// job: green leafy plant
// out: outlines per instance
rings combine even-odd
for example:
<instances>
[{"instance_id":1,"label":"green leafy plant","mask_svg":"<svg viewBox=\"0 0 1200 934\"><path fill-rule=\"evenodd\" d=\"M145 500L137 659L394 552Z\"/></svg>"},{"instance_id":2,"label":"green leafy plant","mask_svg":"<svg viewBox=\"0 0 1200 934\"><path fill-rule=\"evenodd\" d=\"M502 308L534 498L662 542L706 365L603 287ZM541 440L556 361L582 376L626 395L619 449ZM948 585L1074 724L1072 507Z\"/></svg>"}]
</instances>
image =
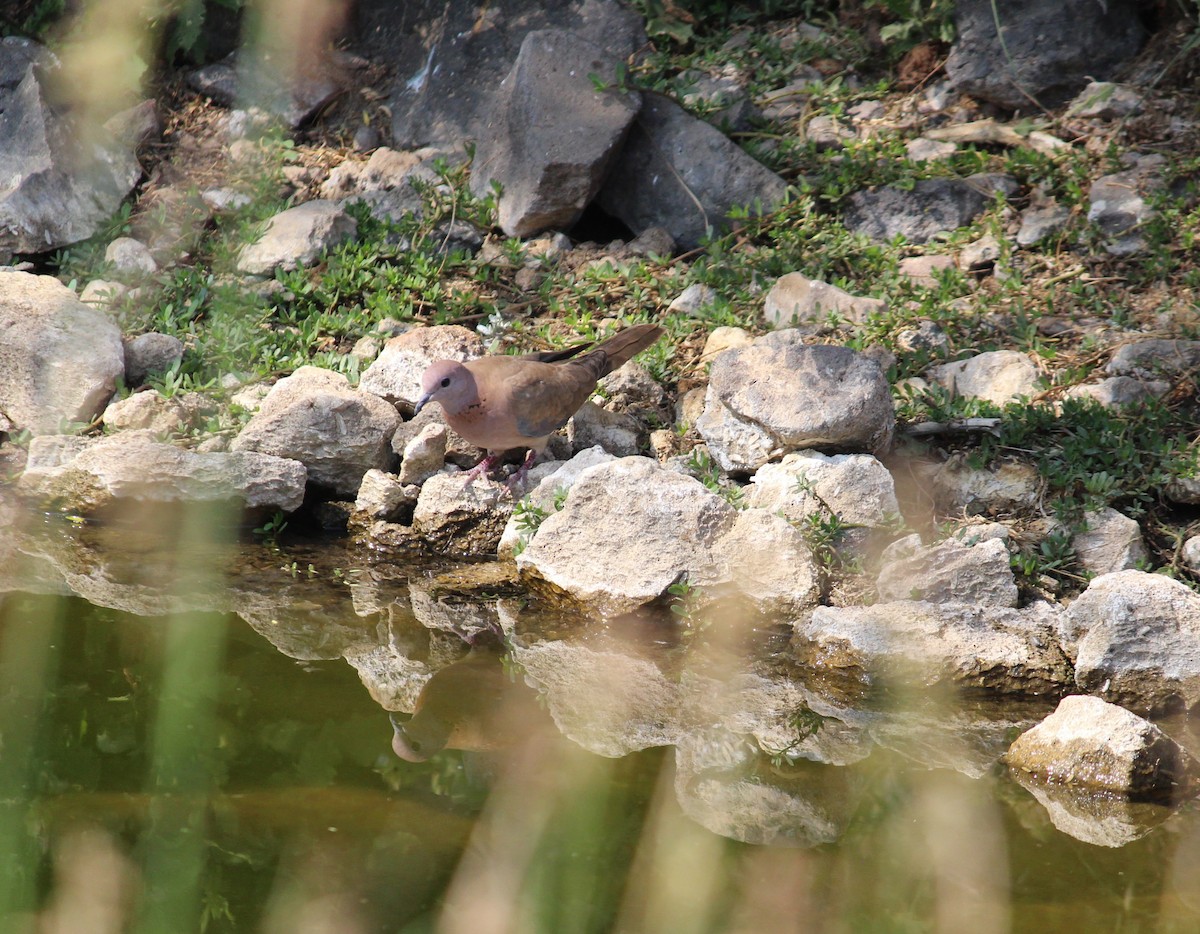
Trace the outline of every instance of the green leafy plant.
<instances>
[{"instance_id":1,"label":"green leafy plant","mask_svg":"<svg viewBox=\"0 0 1200 934\"><path fill-rule=\"evenodd\" d=\"M282 511L276 511L264 521L262 525L253 529L253 533L262 540L264 544L273 547L278 547L280 536L288 525L285 515Z\"/></svg>"}]
</instances>

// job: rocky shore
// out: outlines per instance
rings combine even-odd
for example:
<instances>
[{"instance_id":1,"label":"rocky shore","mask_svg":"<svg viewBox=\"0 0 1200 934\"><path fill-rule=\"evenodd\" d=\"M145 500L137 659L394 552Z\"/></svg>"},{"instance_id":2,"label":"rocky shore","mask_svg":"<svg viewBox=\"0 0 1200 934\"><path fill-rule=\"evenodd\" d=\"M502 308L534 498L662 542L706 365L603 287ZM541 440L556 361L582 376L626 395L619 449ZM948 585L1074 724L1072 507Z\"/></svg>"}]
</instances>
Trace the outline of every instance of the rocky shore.
<instances>
[{"instance_id":1,"label":"rocky shore","mask_svg":"<svg viewBox=\"0 0 1200 934\"><path fill-rule=\"evenodd\" d=\"M250 525L308 521L350 538L361 553L471 559L486 625L519 630L482 596L503 581L532 602L599 622L642 613L699 632L761 625L787 628L794 662L833 691L885 691L908 685L1062 701L1054 715L990 757L1038 778L1144 798L1180 800L1194 791L1196 760L1148 720L1200 706L1200 609L1194 435L1153 428L1188 421L1200 366L1190 268L1155 271L1179 245L1167 228L1193 224L1195 182L1185 162L1200 136L1179 95L1146 80L1145 27L1129 3L1073 4L1072 39L1089 66L1038 59L1038 43L1009 35L1004 68L991 64L988 3L959 3L957 42L919 88L871 95L857 75L854 106L813 117L826 76L797 51L786 82L759 96L721 70L693 76L693 96L637 85L626 70L648 44L640 17L615 3L555 4L497 27L455 80L478 93L445 94L449 65L418 87L396 73L387 143L332 150L302 137L322 101L294 93L287 108L224 109L209 64L189 79L207 95L202 133L189 128L140 187L139 145L162 134L162 101L111 114L92 166L65 159L51 142L74 131L45 100L55 55L27 40L0 41L0 110L43 129L44 151L3 153L31 168L0 196L9 265L0 270L0 494L16 550L24 515L43 510L108 521L127 511L205 505ZM270 378L231 368L207 383L175 383L218 313L202 307L180 328L163 282L202 269L206 241L240 221L254 232L209 269L206 289L245 300L247 341L285 339L298 282L317 288L335 253L365 242L364 225L382 225L394 256L436 244L477 282L503 282L508 297L459 322L434 315L383 316ZM503 482L459 476L483 454L448 428L435 405L412 416L429 363L567 342L645 319L669 324L666 346L604 378L515 496ZM713 749L696 739L687 710L709 689L652 673L627 680L678 694L638 746L672 743L699 762ZM840 261L766 247L775 230L817 211ZM530 678L552 687L573 658L568 643L513 640L513 652ZM587 286L620 279L621 307L565 308L546 298L562 278ZM47 252L91 238L106 276L79 282L47 260ZM828 211L809 168L878 163ZM741 147L753 126L801 138L803 160ZM489 225L433 211L431 204L493 198ZM806 49L815 26L790 20L772 26L773 49ZM599 212L628 235L603 243L565 236ZM288 206L257 218L254 197L275 166ZM129 228L107 239L103 223L128 198L136 205ZM453 63L467 54L453 42L429 51ZM853 277L857 254L885 274ZM198 174L198 162L223 165L224 177ZM757 696L754 678L723 695ZM609 738L596 749L606 756L630 747ZM548 324L542 332L525 318L531 305ZM1037 130L1019 113L1040 104ZM804 744L770 740L804 759Z\"/></svg>"}]
</instances>

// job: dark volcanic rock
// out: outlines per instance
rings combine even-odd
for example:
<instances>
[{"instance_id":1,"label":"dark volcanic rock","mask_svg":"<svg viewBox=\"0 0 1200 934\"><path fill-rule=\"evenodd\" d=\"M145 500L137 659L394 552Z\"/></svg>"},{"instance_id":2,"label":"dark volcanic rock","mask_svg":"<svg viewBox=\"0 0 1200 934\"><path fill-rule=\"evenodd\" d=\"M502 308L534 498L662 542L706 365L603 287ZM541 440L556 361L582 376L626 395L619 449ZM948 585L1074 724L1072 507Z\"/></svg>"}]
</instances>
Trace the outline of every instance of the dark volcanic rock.
<instances>
[{"instance_id":1,"label":"dark volcanic rock","mask_svg":"<svg viewBox=\"0 0 1200 934\"><path fill-rule=\"evenodd\" d=\"M1137 53L1145 37L1136 0L1064 0L1058 3L1046 3L1041 0L1010 0L1000 5L991 0L960 0L956 5L957 38L945 67L952 85L969 95L1012 109L1031 110L1062 105L1076 94L1092 79L1102 80L1112 75L1117 67ZM997 30L997 20L1003 32L1003 42Z\"/></svg>"},{"instance_id":2,"label":"dark volcanic rock","mask_svg":"<svg viewBox=\"0 0 1200 934\"><path fill-rule=\"evenodd\" d=\"M628 58L647 42L639 15L610 0L549 0L537 6L518 0L432 2L428 0L399 4L376 0L359 13L367 26L374 23L394 38L379 50L387 53L397 76L391 101L393 144L400 149L428 145L456 148L477 137L492 111L492 92L511 69L525 36L533 30L553 28L570 30L620 61Z\"/></svg>"},{"instance_id":3,"label":"dark volcanic rock","mask_svg":"<svg viewBox=\"0 0 1200 934\"><path fill-rule=\"evenodd\" d=\"M718 231L727 225L733 207L754 206L765 212L780 206L786 194L786 181L753 159L713 126L690 115L668 98L648 94L608 179L597 198L598 205L636 232L657 226L665 228L683 249L695 248L710 229Z\"/></svg>"},{"instance_id":4,"label":"dark volcanic rock","mask_svg":"<svg viewBox=\"0 0 1200 934\"><path fill-rule=\"evenodd\" d=\"M986 207L987 195L967 179L932 178L919 181L909 190L892 187L857 192L849 197L844 222L848 229L879 241L889 241L900 234L913 243L926 243L939 233L956 229L970 223Z\"/></svg>"},{"instance_id":5,"label":"dark volcanic rock","mask_svg":"<svg viewBox=\"0 0 1200 934\"><path fill-rule=\"evenodd\" d=\"M498 222L508 236L527 237L549 228L566 229L576 221L599 188L613 156L642 102L639 93L613 86L618 62L592 43L574 33L561 30L542 30L529 33L511 70L496 95L493 117L482 132L473 169L472 188L479 195L486 195L493 181L502 184ZM609 85L598 90L590 76L597 75Z\"/></svg>"}]
</instances>

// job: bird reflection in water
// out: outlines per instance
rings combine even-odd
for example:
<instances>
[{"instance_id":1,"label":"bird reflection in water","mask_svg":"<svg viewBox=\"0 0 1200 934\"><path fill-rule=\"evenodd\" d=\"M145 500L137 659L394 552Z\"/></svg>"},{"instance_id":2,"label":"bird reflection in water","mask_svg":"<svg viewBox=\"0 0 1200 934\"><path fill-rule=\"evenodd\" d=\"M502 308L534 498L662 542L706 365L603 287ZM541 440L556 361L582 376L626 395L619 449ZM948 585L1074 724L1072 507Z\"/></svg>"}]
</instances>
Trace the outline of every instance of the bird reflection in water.
<instances>
[{"instance_id":1,"label":"bird reflection in water","mask_svg":"<svg viewBox=\"0 0 1200 934\"><path fill-rule=\"evenodd\" d=\"M409 762L423 762L445 749L469 751L489 751L505 749L528 737L532 731L549 722L545 712L536 702L535 694L504 666L505 649L498 637L475 639L469 655L437 671L422 688L410 717L394 713L389 715L394 731L392 747L397 756Z\"/></svg>"}]
</instances>

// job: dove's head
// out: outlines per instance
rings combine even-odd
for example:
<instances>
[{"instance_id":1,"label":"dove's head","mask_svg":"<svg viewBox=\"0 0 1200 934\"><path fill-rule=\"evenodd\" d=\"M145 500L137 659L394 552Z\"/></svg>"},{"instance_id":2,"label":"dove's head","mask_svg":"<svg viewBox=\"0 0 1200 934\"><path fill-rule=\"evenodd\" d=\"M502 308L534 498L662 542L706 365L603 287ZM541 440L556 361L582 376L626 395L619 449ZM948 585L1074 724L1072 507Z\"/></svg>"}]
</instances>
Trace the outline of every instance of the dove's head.
<instances>
[{"instance_id":1,"label":"dove's head","mask_svg":"<svg viewBox=\"0 0 1200 934\"><path fill-rule=\"evenodd\" d=\"M474 377L462 362L447 360L439 360L431 364L425 371L422 377L422 394L415 407L414 415L420 412L423 407L430 402L439 402L448 414L458 414L478 401L478 393Z\"/></svg>"},{"instance_id":2,"label":"dove's head","mask_svg":"<svg viewBox=\"0 0 1200 934\"><path fill-rule=\"evenodd\" d=\"M392 743L393 750L398 757L409 762L424 762L444 748L450 731L437 717L425 717L418 711L405 723L393 714L390 718L394 732Z\"/></svg>"}]
</instances>

